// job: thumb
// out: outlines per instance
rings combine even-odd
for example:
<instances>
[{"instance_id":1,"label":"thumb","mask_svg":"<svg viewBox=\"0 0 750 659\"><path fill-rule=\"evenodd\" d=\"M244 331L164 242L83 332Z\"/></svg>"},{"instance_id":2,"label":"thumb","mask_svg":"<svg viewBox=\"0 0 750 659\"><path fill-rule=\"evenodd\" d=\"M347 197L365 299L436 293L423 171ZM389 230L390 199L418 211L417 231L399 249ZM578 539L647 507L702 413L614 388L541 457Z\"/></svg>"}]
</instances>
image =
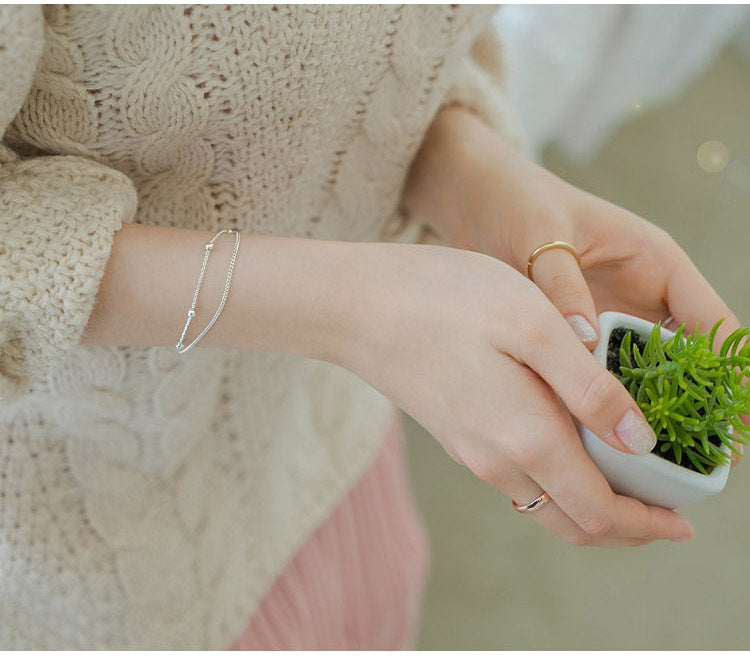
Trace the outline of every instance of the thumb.
<instances>
[{"instance_id":1,"label":"thumb","mask_svg":"<svg viewBox=\"0 0 750 659\"><path fill-rule=\"evenodd\" d=\"M589 350L593 350L598 342L597 315L592 296L574 255L563 249L551 249L540 254L533 262L533 281L560 312L578 337Z\"/></svg>"},{"instance_id":2,"label":"thumb","mask_svg":"<svg viewBox=\"0 0 750 659\"><path fill-rule=\"evenodd\" d=\"M656 436L632 397L616 377L599 363L550 304L543 304L536 331L517 343L518 357L541 377L556 393L573 415L599 438L618 450L638 454L648 454L656 444Z\"/></svg>"}]
</instances>

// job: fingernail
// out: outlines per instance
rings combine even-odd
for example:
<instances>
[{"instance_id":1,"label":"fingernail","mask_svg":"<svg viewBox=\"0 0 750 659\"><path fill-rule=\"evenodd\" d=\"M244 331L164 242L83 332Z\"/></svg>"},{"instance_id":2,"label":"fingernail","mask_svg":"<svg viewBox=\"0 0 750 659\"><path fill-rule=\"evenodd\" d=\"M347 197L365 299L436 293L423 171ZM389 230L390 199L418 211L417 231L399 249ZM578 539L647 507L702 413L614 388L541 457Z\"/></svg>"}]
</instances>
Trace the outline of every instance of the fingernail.
<instances>
[{"instance_id":1,"label":"fingernail","mask_svg":"<svg viewBox=\"0 0 750 659\"><path fill-rule=\"evenodd\" d=\"M580 340L584 343L596 342L598 338L597 334L592 325L581 315L567 315L566 320Z\"/></svg>"},{"instance_id":2,"label":"fingernail","mask_svg":"<svg viewBox=\"0 0 750 659\"><path fill-rule=\"evenodd\" d=\"M653 449L656 444L656 436L653 430L643 418L631 409L626 412L618 423L615 428L615 434L632 453L641 455L649 453Z\"/></svg>"},{"instance_id":3,"label":"fingernail","mask_svg":"<svg viewBox=\"0 0 750 659\"><path fill-rule=\"evenodd\" d=\"M684 542L690 540L694 537L694 531L691 525L685 532L679 535L672 538L673 541L678 542Z\"/></svg>"}]
</instances>

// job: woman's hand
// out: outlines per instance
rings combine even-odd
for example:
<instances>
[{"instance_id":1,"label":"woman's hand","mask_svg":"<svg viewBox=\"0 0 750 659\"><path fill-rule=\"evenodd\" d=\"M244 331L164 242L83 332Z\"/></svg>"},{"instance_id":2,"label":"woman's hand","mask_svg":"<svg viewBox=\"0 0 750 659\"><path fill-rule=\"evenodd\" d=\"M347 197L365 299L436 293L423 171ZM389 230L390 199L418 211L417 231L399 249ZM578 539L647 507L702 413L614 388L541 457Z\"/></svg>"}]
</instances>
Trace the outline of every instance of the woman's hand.
<instances>
[{"instance_id":1,"label":"woman's hand","mask_svg":"<svg viewBox=\"0 0 750 659\"><path fill-rule=\"evenodd\" d=\"M684 322L689 332L696 326L707 332L720 317L725 319L717 335L718 346L740 323L696 268L686 254L667 233L634 214L572 186L525 158L472 114L456 106L440 112L413 167L404 202L411 211L428 220L451 245L495 256L525 275L528 257L537 246L558 239L574 244L581 257L580 268L572 254L558 248L544 252L534 261L534 280L591 350L598 341L598 313L609 309L656 321L672 320L666 325L673 329Z\"/></svg>"},{"instance_id":2,"label":"woman's hand","mask_svg":"<svg viewBox=\"0 0 750 659\"><path fill-rule=\"evenodd\" d=\"M638 216L573 186L525 158L473 115L459 107L446 108L435 121L414 168L405 200L412 210L429 219L452 246L495 256L525 274L528 257L537 246L553 240L564 240L575 245L581 256L580 268L570 253L553 249L539 256L534 265L534 281L566 318L581 316L597 331L597 314L605 310L616 310L659 322L672 315L674 325L686 324L690 332L696 325L707 332L719 318L727 319L720 329L719 341L740 326L736 318L669 234Z\"/></svg>"},{"instance_id":3,"label":"woman's hand","mask_svg":"<svg viewBox=\"0 0 750 659\"><path fill-rule=\"evenodd\" d=\"M546 490L553 500L531 517L570 543L609 546L639 545L658 539L687 539L693 534L689 523L675 512L645 505L633 499L615 495L584 449L567 409L610 444L624 451L648 452L655 442L652 431L625 389L598 363L539 289L512 268L486 255L443 247L419 245L367 244L351 246L351 256L359 267L350 269L352 289L368 291L352 315L353 336L359 337L338 361L380 390L421 423L457 461L519 503L527 503ZM461 496L446 490L445 496Z\"/></svg>"}]
</instances>

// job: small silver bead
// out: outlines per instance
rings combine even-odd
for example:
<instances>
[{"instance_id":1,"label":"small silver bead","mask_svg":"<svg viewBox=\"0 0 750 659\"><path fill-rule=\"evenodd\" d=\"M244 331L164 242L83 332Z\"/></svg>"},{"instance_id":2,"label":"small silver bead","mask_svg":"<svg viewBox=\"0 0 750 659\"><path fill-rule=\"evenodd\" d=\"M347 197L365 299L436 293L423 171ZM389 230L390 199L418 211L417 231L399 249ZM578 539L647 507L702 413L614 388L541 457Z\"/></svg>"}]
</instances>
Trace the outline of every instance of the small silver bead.
<instances>
[{"instance_id":1,"label":"small silver bead","mask_svg":"<svg viewBox=\"0 0 750 659\"><path fill-rule=\"evenodd\" d=\"M205 246L206 250L212 250L214 246L215 245L211 243L207 243Z\"/></svg>"},{"instance_id":2,"label":"small silver bead","mask_svg":"<svg viewBox=\"0 0 750 659\"><path fill-rule=\"evenodd\" d=\"M193 311L192 309L188 311L188 317L191 318L195 317L196 314L194 310Z\"/></svg>"},{"instance_id":3,"label":"small silver bead","mask_svg":"<svg viewBox=\"0 0 750 659\"><path fill-rule=\"evenodd\" d=\"M184 346L183 345L180 341L180 343L176 344L176 348L179 349L180 349Z\"/></svg>"}]
</instances>

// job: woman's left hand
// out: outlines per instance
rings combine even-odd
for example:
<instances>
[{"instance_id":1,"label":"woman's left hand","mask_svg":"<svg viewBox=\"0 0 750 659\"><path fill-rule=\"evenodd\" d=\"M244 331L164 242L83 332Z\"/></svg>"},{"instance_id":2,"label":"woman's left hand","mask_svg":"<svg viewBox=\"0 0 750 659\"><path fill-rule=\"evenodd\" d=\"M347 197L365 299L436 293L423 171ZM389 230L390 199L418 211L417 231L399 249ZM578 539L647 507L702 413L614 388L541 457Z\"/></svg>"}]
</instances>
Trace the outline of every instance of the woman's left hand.
<instances>
[{"instance_id":1,"label":"woman's left hand","mask_svg":"<svg viewBox=\"0 0 750 659\"><path fill-rule=\"evenodd\" d=\"M533 280L558 309L581 340L592 350L598 340L598 313L611 309L659 322L671 317L670 329L685 323L688 330L708 331L720 317L725 319L717 335L717 346L740 324L735 316L669 234L635 214L570 185L522 155L473 114L459 106L442 109L429 132L411 170L404 196L405 208L431 224L451 246L484 253L504 261L526 275L529 256L538 246L558 239L574 245L580 256L580 266L572 254L559 248L545 251L534 260Z\"/></svg>"}]
</instances>

